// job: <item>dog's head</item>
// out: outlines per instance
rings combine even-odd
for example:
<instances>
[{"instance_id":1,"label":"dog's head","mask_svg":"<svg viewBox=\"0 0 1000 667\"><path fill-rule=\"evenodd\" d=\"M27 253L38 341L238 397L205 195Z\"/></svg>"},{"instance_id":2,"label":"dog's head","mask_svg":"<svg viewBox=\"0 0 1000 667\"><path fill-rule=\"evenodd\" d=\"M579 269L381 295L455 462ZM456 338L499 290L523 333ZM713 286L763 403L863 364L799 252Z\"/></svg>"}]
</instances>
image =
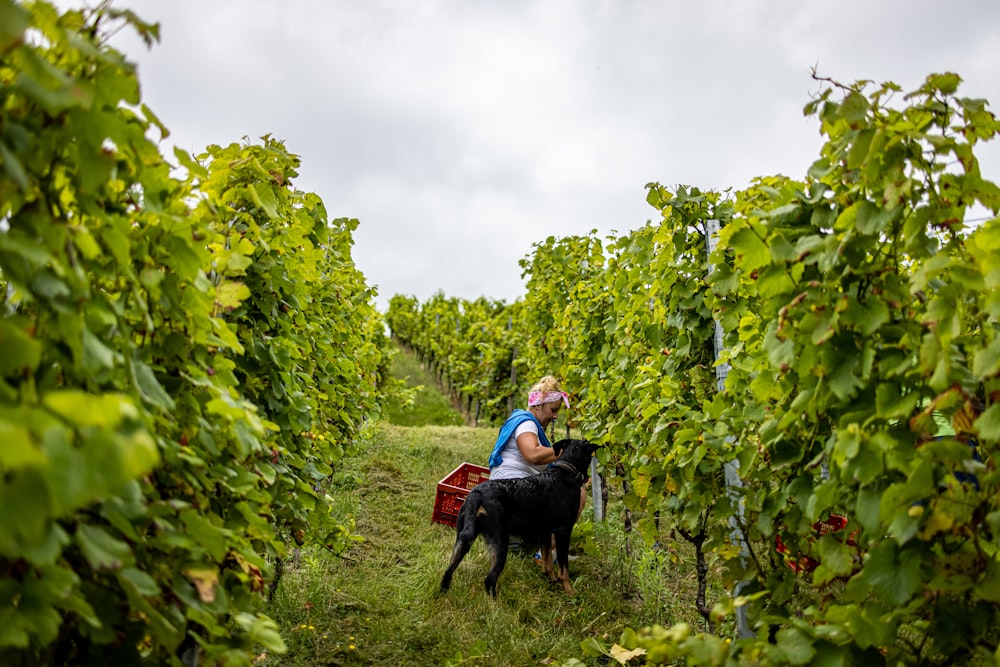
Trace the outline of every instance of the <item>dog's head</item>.
<instances>
[{"instance_id":1,"label":"dog's head","mask_svg":"<svg viewBox=\"0 0 1000 667\"><path fill-rule=\"evenodd\" d=\"M598 445L586 440L578 439L563 439L553 443L553 448L557 456L557 460L562 460L570 464L581 473L586 476L589 470L590 460L593 455L598 449Z\"/></svg>"}]
</instances>

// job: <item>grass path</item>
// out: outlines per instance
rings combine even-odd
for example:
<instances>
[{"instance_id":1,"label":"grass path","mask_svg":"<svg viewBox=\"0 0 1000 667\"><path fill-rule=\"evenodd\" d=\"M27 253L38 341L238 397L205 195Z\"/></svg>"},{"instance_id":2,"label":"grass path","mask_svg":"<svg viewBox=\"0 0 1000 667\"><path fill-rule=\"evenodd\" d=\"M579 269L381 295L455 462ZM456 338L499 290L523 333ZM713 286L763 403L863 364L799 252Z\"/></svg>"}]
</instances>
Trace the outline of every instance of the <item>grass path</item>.
<instances>
[{"instance_id":1,"label":"grass path","mask_svg":"<svg viewBox=\"0 0 1000 667\"><path fill-rule=\"evenodd\" d=\"M417 389L417 396L412 405L405 406L391 401L385 407L383 421L399 426L419 426L436 425L440 426L461 425L465 423L459 412L455 410L446 396L436 389L434 377L425 371L412 354L400 350L393 358L391 370L393 377L404 381L408 388Z\"/></svg>"},{"instance_id":2,"label":"grass path","mask_svg":"<svg viewBox=\"0 0 1000 667\"><path fill-rule=\"evenodd\" d=\"M641 547L629 558L625 553L619 506L611 505L606 523L590 523L589 502L580 535L591 535L588 550L570 565L578 595L572 599L547 581L531 557L512 557L500 579L498 599L493 600L483 591L482 581L488 569L488 555L479 541L457 571L450 591L442 596L437 589L454 540L454 529L430 522L438 480L464 461L482 463L492 445L496 429L459 426L401 426L383 422L367 430L357 455L345 458L336 471L329 489L338 515L349 518L362 539L342 557L306 550L287 567L278 592L267 613L280 624L290 652L284 656L261 656L261 665L557 665L571 658L581 658L580 641L591 635L613 643L626 626L637 627L654 623L697 622L693 609L693 567L675 546L655 552Z\"/></svg>"}]
</instances>

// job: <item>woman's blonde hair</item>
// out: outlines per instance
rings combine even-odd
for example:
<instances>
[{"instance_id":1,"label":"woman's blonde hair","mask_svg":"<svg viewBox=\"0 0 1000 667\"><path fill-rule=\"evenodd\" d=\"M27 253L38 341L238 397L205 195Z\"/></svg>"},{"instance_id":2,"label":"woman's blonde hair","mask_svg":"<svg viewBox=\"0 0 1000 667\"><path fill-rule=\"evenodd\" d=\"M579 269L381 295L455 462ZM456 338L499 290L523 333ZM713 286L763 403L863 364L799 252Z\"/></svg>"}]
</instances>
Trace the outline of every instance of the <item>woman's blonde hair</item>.
<instances>
[{"instance_id":1,"label":"woman's blonde hair","mask_svg":"<svg viewBox=\"0 0 1000 667\"><path fill-rule=\"evenodd\" d=\"M543 394L551 392L556 392L560 391L558 381L556 377L549 375L540 379L530 390L530 392L542 392Z\"/></svg>"}]
</instances>

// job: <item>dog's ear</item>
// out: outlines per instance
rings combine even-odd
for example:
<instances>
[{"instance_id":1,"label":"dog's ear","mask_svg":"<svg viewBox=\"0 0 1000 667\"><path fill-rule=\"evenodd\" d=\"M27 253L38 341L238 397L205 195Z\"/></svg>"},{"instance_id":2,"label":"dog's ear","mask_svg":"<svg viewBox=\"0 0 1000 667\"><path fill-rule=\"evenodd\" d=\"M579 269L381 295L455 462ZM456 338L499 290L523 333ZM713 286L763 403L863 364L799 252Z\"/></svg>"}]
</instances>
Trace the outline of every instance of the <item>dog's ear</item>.
<instances>
[{"instance_id":1,"label":"dog's ear","mask_svg":"<svg viewBox=\"0 0 1000 667\"><path fill-rule=\"evenodd\" d=\"M566 447L572 441L568 439L562 439L552 444L552 446L554 451L557 459L561 455L563 451Z\"/></svg>"}]
</instances>

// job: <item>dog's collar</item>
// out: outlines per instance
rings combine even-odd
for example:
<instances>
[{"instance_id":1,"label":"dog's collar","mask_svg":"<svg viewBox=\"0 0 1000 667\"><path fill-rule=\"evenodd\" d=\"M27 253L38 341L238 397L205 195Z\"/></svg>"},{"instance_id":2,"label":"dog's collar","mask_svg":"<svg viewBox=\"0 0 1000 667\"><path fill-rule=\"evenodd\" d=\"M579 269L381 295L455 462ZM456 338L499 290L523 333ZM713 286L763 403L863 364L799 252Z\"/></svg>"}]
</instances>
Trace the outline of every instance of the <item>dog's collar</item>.
<instances>
[{"instance_id":1,"label":"dog's collar","mask_svg":"<svg viewBox=\"0 0 1000 667\"><path fill-rule=\"evenodd\" d=\"M551 467L561 467L571 472L575 476L578 481L583 482L586 480L586 475L578 470L571 464L558 458L548 466Z\"/></svg>"}]
</instances>

